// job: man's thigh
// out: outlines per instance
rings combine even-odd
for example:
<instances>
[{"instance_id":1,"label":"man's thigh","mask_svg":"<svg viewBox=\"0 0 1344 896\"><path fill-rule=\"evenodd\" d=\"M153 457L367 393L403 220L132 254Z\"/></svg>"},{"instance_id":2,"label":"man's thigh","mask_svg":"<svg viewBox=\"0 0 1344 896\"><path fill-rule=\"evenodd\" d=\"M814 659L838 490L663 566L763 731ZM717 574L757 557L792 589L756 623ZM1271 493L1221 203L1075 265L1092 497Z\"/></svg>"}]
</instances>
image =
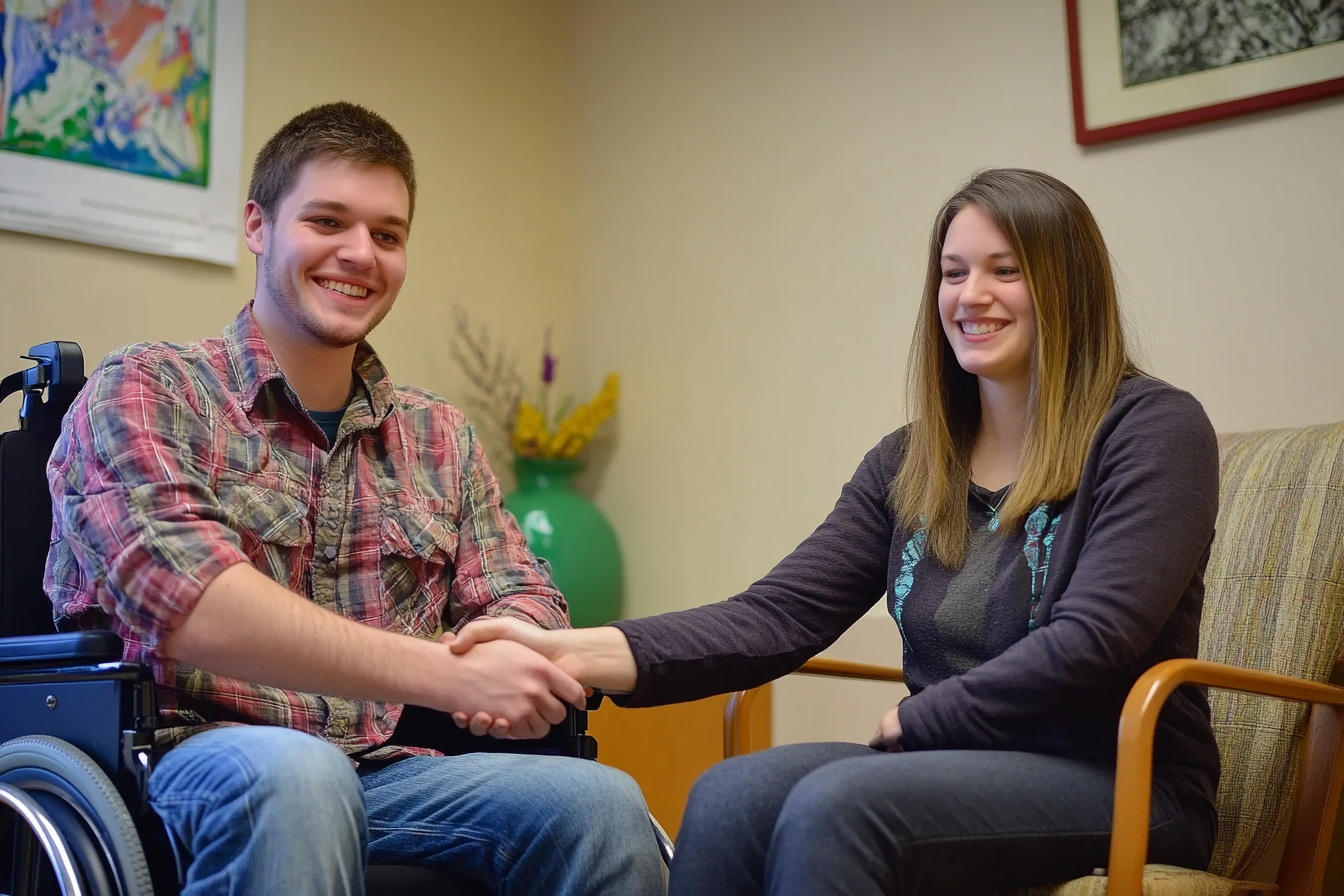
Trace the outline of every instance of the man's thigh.
<instances>
[{"instance_id":1,"label":"man's thigh","mask_svg":"<svg viewBox=\"0 0 1344 896\"><path fill-rule=\"evenodd\" d=\"M499 753L477 753L443 757L413 757L361 772L369 830L371 864L422 864L450 868L509 865L539 841L553 840L557 849L587 828L595 833L609 814L624 812L642 824L633 834L649 834L647 816L637 786L623 773L592 761L563 757Z\"/></svg>"},{"instance_id":2,"label":"man's thigh","mask_svg":"<svg viewBox=\"0 0 1344 896\"><path fill-rule=\"evenodd\" d=\"M166 825L182 866L188 866L185 893L249 892L268 893L352 893L359 890L365 850L365 833L362 789L350 761L338 748L318 738L280 727L238 726L212 729L193 736L166 753L149 779L150 804Z\"/></svg>"},{"instance_id":3,"label":"man's thigh","mask_svg":"<svg viewBox=\"0 0 1344 896\"><path fill-rule=\"evenodd\" d=\"M342 751L322 739L286 728L265 726L225 726L198 733L167 752L158 762L149 782L150 803L156 810L192 804L215 809L235 799L246 799L253 806L256 800L277 797L302 804L309 801L315 808L330 800L334 793L359 799L359 783L349 760Z\"/></svg>"}]
</instances>

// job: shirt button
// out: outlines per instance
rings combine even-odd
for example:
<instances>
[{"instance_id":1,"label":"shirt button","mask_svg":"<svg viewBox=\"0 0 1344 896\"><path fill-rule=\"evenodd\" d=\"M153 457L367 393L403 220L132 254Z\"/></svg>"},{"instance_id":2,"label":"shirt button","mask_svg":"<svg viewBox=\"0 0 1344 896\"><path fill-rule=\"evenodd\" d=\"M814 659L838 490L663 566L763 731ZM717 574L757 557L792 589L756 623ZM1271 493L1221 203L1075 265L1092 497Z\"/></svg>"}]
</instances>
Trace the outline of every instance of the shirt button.
<instances>
[{"instance_id":1,"label":"shirt button","mask_svg":"<svg viewBox=\"0 0 1344 896\"><path fill-rule=\"evenodd\" d=\"M323 556L329 561L333 561L337 555L337 548L333 545L328 545L323 552Z\"/></svg>"}]
</instances>

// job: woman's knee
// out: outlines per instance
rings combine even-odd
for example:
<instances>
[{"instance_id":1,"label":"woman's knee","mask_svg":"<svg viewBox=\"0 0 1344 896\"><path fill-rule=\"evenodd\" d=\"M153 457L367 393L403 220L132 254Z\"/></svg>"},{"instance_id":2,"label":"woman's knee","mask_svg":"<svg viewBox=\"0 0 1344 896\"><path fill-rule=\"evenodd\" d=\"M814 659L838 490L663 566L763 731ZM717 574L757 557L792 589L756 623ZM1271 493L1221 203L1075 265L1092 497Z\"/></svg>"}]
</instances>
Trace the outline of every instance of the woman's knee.
<instances>
[{"instance_id":1,"label":"woman's knee","mask_svg":"<svg viewBox=\"0 0 1344 896\"><path fill-rule=\"evenodd\" d=\"M858 745L841 743L815 743L784 746L725 760L705 771L694 784L688 800L687 816L693 812L721 818L730 816L763 815L772 819L799 781L817 770L868 751Z\"/></svg>"},{"instance_id":2,"label":"woman's knee","mask_svg":"<svg viewBox=\"0 0 1344 896\"><path fill-rule=\"evenodd\" d=\"M776 833L796 837L805 841L823 832L855 831L880 816L894 815L899 822L900 811L892 812L892 793L875 787L873 782L843 766L833 766L820 769L804 777L791 789L779 811ZM888 825L894 819L886 818Z\"/></svg>"},{"instance_id":3,"label":"woman's knee","mask_svg":"<svg viewBox=\"0 0 1344 896\"><path fill-rule=\"evenodd\" d=\"M688 796L687 811L705 809L716 812L723 807L759 801L759 785L756 777L752 772L753 764L749 755L730 759L717 763L701 773L694 782Z\"/></svg>"}]
</instances>

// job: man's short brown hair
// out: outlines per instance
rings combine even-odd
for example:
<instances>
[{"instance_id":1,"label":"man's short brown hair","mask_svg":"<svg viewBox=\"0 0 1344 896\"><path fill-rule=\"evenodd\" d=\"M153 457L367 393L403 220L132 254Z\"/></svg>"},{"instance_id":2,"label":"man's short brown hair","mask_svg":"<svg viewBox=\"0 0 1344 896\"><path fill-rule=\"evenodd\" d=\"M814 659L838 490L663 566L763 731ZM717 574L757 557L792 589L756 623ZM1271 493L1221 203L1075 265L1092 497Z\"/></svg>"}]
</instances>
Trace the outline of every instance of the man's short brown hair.
<instances>
[{"instance_id":1,"label":"man's short brown hair","mask_svg":"<svg viewBox=\"0 0 1344 896\"><path fill-rule=\"evenodd\" d=\"M401 175L408 189L409 201L408 221L413 218L416 196L416 178L411 151L402 136L383 118L370 110L348 102L337 102L312 108L294 117L268 140L256 157L247 197L258 204L265 220L270 221L279 205L293 189L302 165L314 159L337 160L392 168Z\"/></svg>"}]
</instances>

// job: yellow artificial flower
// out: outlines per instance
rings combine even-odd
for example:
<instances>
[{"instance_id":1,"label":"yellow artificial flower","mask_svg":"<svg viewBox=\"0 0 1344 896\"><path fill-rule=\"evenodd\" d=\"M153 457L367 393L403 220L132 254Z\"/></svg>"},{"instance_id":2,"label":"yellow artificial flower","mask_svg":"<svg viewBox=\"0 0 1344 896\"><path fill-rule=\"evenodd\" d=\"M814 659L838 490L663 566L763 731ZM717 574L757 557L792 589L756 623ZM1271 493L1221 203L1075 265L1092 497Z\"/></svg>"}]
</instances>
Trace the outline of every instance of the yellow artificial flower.
<instances>
[{"instance_id":1,"label":"yellow artificial flower","mask_svg":"<svg viewBox=\"0 0 1344 896\"><path fill-rule=\"evenodd\" d=\"M517 407L511 439L512 448L517 456L553 459L573 458L589 443L598 428L614 411L619 395L619 377L615 374L608 374L600 391L588 402L577 406L558 422L553 433L549 430L543 412L529 402L521 401Z\"/></svg>"},{"instance_id":2,"label":"yellow artificial flower","mask_svg":"<svg viewBox=\"0 0 1344 896\"><path fill-rule=\"evenodd\" d=\"M511 447L516 455L527 457L545 457L545 449L549 439L544 417L541 411L527 401L520 401L517 407L511 439Z\"/></svg>"}]
</instances>

